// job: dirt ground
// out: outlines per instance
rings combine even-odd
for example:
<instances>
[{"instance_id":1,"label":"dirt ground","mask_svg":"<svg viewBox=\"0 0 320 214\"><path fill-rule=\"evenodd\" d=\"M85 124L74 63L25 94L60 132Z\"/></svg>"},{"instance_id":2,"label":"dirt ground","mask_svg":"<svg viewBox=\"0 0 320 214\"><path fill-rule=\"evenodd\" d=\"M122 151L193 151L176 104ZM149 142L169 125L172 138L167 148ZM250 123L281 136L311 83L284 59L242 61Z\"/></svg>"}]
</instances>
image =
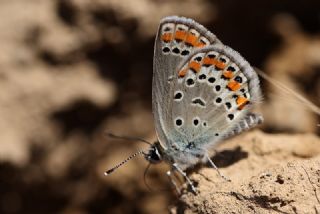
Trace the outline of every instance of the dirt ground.
<instances>
[{"instance_id":1,"label":"dirt ground","mask_svg":"<svg viewBox=\"0 0 320 214\"><path fill-rule=\"evenodd\" d=\"M183 194L178 197L172 189L164 172L170 167L163 165L152 166L143 177L148 163L142 158L136 158L110 176L104 177L103 172L139 149L147 146L142 143L111 139L106 136L106 132L143 138L149 141L156 141L151 110L151 102L153 43L159 20L166 15L181 15L195 19L217 35L222 42L238 51L252 64L320 106L320 4L319 0L299 1L246 1L174 0L170 1L148 0L2 0L0 4L0 171L0 213L207 213L320 213L320 135L319 117L297 100L262 80L263 101L256 110L264 116L265 122L255 130L230 139L216 149L213 159L224 174L233 181L227 182L220 178L214 169L199 166L189 172L200 193L195 196L182 184Z\"/></svg>"},{"instance_id":2,"label":"dirt ground","mask_svg":"<svg viewBox=\"0 0 320 214\"><path fill-rule=\"evenodd\" d=\"M172 209L172 213L306 213L320 213L320 207L320 139L316 136L311 134L305 135L300 134L290 135L281 134L277 135L266 134L259 131L254 131L231 140L224 144L219 149L219 153L214 156L222 174L229 178L231 182L226 181L217 175L216 171L210 168L203 168L195 173L191 176L194 182L198 184L198 194L194 195L185 187L183 195L178 206Z\"/></svg>"}]
</instances>

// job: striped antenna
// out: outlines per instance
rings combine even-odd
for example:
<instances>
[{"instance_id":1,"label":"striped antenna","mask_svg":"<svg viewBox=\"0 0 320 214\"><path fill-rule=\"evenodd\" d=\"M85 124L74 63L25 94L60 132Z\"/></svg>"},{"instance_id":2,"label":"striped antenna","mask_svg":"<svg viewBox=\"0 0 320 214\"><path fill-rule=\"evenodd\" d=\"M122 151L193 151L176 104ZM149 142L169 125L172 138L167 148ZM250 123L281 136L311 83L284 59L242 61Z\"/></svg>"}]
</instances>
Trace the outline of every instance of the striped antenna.
<instances>
[{"instance_id":1,"label":"striped antenna","mask_svg":"<svg viewBox=\"0 0 320 214\"><path fill-rule=\"evenodd\" d=\"M119 139L133 141L138 141L143 142L147 144L151 145L153 144L141 138L134 137L124 136L119 136L112 133L107 133L109 132L105 133L107 136L115 139Z\"/></svg>"},{"instance_id":2,"label":"striped antenna","mask_svg":"<svg viewBox=\"0 0 320 214\"><path fill-rule=\"evenodd\" d=\"M107 176L109 175L114 171L123 165L130 160L138 155L144 154L144 151L141 150L139 151L134 154L130 156L126 159L112 168L104 172L104 175Z\"/></svg>"}]
</instances>

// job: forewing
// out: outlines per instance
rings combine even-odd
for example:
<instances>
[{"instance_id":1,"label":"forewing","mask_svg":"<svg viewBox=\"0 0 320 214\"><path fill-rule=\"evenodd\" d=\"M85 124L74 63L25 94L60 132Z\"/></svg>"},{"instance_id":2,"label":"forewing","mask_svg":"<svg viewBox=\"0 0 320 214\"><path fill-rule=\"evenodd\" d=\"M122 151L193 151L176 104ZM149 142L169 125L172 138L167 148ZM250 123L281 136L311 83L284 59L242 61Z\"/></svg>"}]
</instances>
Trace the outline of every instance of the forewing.
<instances>
[{"instance_id":1,"label":"forewing","mask_svg":"<svg viewBox=\"0 0 320 214\"><path fill-rule=\"evenodd\" d=\"M169 93L172 93L168 96L172 107L171 112L167 112L170 116L168 122L172 123L171 127L182 136L186 139L185 143L189 145L192 141L197 148L205 148L219 141L223 137L229 135L236 127L248 114L251 106L260 100L260 91L259 80L256 73L249 64L240 54L228 47L221 44L216 44L197 50L183 61L174 74L175 78L177 78L176 83Z\"/></svg>"},{"instance_id":2,"label":"forewing","mask_svg":"<svg viewBox=\"0 0 320 214\"><path fill-rule=\"evenodd\" d=\"M190 19L175 16L171 16L163 19L160 24L155 42L155 47L153 71L153 85L152 89L153 101L153 112L155 120L155 126L159 141L161 142L164 147L169 143L169 139L173 141L174 137L180 137L180 132L176 132L176 129L174 128L172 111L174 103L174 88L176 88L178 77L176 71L179 64L194 51L212 44L219 43L221 42L210 32L204 27L198 23Z\"/></svg>"}]
</instances>

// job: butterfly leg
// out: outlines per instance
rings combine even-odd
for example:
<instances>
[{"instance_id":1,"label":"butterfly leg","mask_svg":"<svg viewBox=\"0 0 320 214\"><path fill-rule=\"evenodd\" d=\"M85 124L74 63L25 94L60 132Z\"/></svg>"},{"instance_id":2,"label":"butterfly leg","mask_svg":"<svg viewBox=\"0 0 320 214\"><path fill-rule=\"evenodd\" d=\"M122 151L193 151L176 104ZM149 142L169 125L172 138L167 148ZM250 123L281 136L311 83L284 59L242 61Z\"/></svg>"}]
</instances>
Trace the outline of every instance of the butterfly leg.
<instances>
[{"instance_id":1,"label":"butterfly leg","mask_svg":"<svg viewBox=\"0 0 320 214\"><path fill-rule=\"evenodd\" d=\"M174 186L176 190L176 192L179 194L177 195L181 195L181 192L177 185L177 184L172 176L171 171L170 170L166 172L167 175L173 187Z\"/></svg>"},{"instance_id":2,"label":"butterfly leg","mask_svg":"<svg viewBox=\"0 0 320 214\"><path fill-rule=\"evenodd\" d=\"M218 168L211 159L208 154L206 154L206 158L207 158L211 166L218 172L219 176L220 176L225 180L229 182L232 181L230 179L225 176L220 172Z\"/></svg>"},{"instance_id":3,"label":"butterfly leg","mask_svg":"<svg viewBox=\"0 0 320 214\"><path fill-rule=\"evenodd\" d=\"M185 179L187 181L193 192L194 193L196 194L196 189L193 184L192 182L184 171L175 163L173 164L173 168L179 172Z\"/></svg>"}]
</instances>

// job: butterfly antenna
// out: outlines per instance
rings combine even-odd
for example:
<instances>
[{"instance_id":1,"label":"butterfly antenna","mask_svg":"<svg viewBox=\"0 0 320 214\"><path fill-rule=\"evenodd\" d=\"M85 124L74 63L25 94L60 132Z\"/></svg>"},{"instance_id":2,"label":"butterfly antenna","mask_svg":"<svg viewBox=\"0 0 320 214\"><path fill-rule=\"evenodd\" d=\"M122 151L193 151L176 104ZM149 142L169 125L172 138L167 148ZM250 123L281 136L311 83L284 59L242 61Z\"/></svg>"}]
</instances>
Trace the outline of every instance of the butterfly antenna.
<instances>
[{"instance_id":1,"label":"butterfly antenna","mask_svg":"<svg viewBox=\"0 0 320 214\"><path fill-rule=\"evenodd\" d=\"M150 169L151 164L150 162L144 172L144 182L146 186L150 192L167 192L167 191L172 189L166 189L168 188L164 189L156 189L151 187L147 182L147 174L149 169Z\"/></svg>"},{"instance_id":2,"label":"butterfly antenna","mask_svg":"<svg viewBox=\"0 0 320 214\"><path fill-rule=\"evenodd\" d=\"M153 191L151 187L148 185L146 177L147 177L147 173L151 165L151 164L150 162L144 172L144 182L146 186L149 190L151 193Z\"/></svg>"},{"instance_id":3,"label":"butterfly antenna","mask_svg":"<svg viewBox=\"0 0 320 214\"><path fill-rule=\"evenodd\" d=\"M300 94L296 92L279 81L276 80L265 73L259 69L255 67L255 71L263 78L278 88L286 92L288 92L292 95L298 100L305 104L305 105L309 107L310 110L319 115L320 115L320 108L310 101Z\"/></svg>"},{"instance_id":4,"label":"butterfly antenna","mask_svg":"<svg viewBox=\"0 0 320 214\"><path fill-rule=\"evenodd\" d=\"M123 161L112 168L106 171L105 171L104 175L107 176L109 175L117 169L123 165L130 160L138 155L144 154L146 153L142 150L141 150L137 152L127 158L128 159L123 160Z\"/></svg>"},{"instance_id":5,"label":"butterfly antenna","mask_svg":"<svg viewBox=\"0 0 320 214\"><path fill-rule=\"evenodd\" d=\"M134 137L125 136L121 136L115 135L111 133L106 133L107 136L115 139L119 139L131 141L138 141L146 143L149 145L151 145L153 144L143 139Z\"/></svg>"}]
</instances>

